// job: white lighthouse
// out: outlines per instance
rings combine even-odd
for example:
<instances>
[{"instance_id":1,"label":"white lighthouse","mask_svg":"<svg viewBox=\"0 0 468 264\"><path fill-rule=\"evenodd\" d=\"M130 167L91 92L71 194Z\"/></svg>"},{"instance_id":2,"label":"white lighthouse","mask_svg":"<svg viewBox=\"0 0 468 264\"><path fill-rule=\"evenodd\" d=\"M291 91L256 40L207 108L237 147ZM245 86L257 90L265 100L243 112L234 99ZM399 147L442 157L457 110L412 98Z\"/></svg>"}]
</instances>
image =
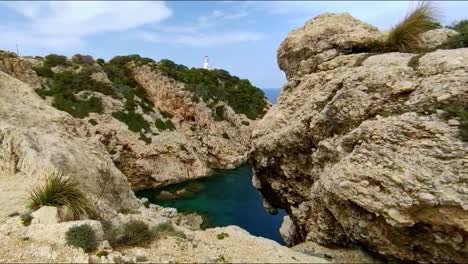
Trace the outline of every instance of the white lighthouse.
<instances>
[{"instance_id":1,"label":"white lighthouse","mask_svg":"<svg viewBox=\"0 0 468 264\"><path fill-rule=\"evenodd\" d=\"M213 69L209 67L209 61L208 56L205 56L204 58L203 69L211 70Z\"/></svg>"}]
</instances>

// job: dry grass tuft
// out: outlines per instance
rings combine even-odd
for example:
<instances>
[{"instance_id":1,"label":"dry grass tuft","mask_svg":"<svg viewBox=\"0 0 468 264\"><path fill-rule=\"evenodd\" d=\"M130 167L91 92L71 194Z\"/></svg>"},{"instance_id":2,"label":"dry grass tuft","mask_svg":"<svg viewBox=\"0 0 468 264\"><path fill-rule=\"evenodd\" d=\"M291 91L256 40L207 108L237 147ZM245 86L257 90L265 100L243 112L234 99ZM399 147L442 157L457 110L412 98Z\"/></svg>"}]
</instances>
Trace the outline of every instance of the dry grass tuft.
<instances>
[{"instance_id":1,"label":"dry grass tuft","mask_svg":"<svg viewBox=\"0 0 468 264\"><path fill-rule=\"evenodd\" d=\"M391 30L387 39L385 42L385 47L389 50L403 52L417 52L422 41L420 34L435 28L438 23L437 19L438 13L436 8L432 3L423 1L419 3L417 7L414 10L407 14L403 21L402 21Z\"/></svg>"},{"instance_id":2,"label":"dry grass tuft","mask_svg":"<svg viewBox=\"0 0 468 264\"><path fill-rule=\"evenodd\" d=\"M47 175L45 184L42 186L34 188L29 195L29 202L28 207L34 210L36 210L43 206L67 207L73 214L76 219L83 215L93 217L95 213L84 193L79 188L79 184L76 180L64 176L62 172L55 170L51 170Z\"/></svg>"}]
</instances>

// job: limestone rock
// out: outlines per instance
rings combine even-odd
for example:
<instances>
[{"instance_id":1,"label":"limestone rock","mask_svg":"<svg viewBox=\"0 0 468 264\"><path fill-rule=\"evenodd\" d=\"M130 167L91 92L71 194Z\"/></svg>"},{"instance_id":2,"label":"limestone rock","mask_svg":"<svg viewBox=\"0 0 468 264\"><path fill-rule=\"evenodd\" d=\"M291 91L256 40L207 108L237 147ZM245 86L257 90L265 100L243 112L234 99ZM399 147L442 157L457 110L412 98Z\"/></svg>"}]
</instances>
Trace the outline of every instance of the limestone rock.
<instances>
[{"instance_id":1,"label":"limestone rock","mask_svg":"<svg viewBox=\"0 0 468 264\"><path fill-rule=\"evenodd\" d=\"M278 60L281 67L288 75L288 82L283 88L277 104L270 109L253 131L253 141L249 160L254 169L256 186L271 206L285 209L298 231L296 244L303 241L314 241L324 245L341 245L345 247L354 244L366 245L367 249L388 257L421 262L466 262L468 234L468 192L465 192L468 178L468 144L460 135L460 127L449 123L436 111L448 105L465 105L468 101L468 49L438 50L418 58L407 53L363 54L338 55L326 62L314 59L321 39L325 51L332 46L338 46L337 38L348 40L341 29L350 25L359 25L356 29L364 35L366 27L344 15L327 15L310 21L302 28L292 32L280 47ZM301 65L312 58L318 66L308 72ZM368 29L368 36L377 38L380 32ZM330 21L327 27L315 22ZM325 31L329 27L339 30Z\"/></svg>"},{"instance_id":2,"label":"limestone rock","mask_svg":"<svg viewBox=\"0 0 468 264\"><path fill-rule=\"evenodd\" d=\"M278 63L280 68L285 72L289 79L296 76L314 72L321 63L363 47L374 41L382 40L383 36L376 27L370 25L362 22L354 18L348 13L334 14L327 13L318 16L306 22L304 26L289 33L287 37L281 45L278 51Z\"/></svg>"},{"instance_id":3,"label":"limestone rock","mask_svg":"<svg viewBox=\"0 0 468 264\"><path fill-rule=\"evenodd\" d=\"M92 227L95 232L97 241L101 241L104 235L101 223L95 220L82 220L78 221L65 222L56 224L37 224L28 226L27 231L27 236L31 239L38 241L42 241L62 245L66 245L66 238L65 234L71 227L84 225L86 224Z\"/></svg>"},{"instance_id":4,"label":"limestone rock","mask_svg":"<svg viewBox=\"0 0 468 264\"><path fill-rule=\"evenodd\" d=\"M4 72L28 84L33 88L39 88L43 82L33 69L32 67L39 64L39 61L33 59L20 57L16 56L16 54L0 51L0 71Z\"/></svg>"},{"instance_id":5,"label":"limestone rock","mask_svg":"<svg viewBox=\"0 0 468 264\"><path fill-rule=\"evenodd\" d=\"M180 216L177 223L178 225L187 227L188 228L194 230L200 230L203 223L203 219L200 215L191 213L192 214L185 214Z\"/></svg>"},{"instance_id":6,"label":"limestone rock","mask_svg":"<svg viewBox=\"0 0 468 264\"><path fill-rule=\"evenodd\" d=\"M109 252L112 251L112 248L108 240L103 240L105 241L101 241L98 247L98 251L105 251Z\"/></svg>"},{"instance_id":7,"label":"limestone rock","mask_svg":"<svg viewBox=\"0 0 468 264\"><path fill-rule=\"evenodd\" d=\"M85 136L86 131L81 129L85 124L80 120L76 120L66 113L47 105L33 90L30 86L0 71L0 204L8 204L8 208L0 207L0 218L4 217L12 210L23 211L25 200L32 189L43 184L48 172L53 169L61 170L66 176L76 179L97 211L103 216L115 214L116 210L122 206L127 208L138 207L138 203L131 191L126 178L114 165L106 149L100 143L90 139Z\"/></svg>"},{"instance_id":8,"label":"limestone rock","mask_svg":"<svg viewBox=\"0 0 468 264\"><path fill-rule=\"evenodd\" d=\"M426 48L435 48L447 41L449 38L459 34L457 31L451 29L445 28L441 28L439 29L434 29L421 34L421 37L423 41L421 45L422 46Z\"/></svg>"},{"instance_id":9,"label":"limestone rock","mask_svg":"<svg viewBox=\"0 0 468 264\"><path fill-rule=\"evenodd\" d=\"M58 209L57 207L49 206L43 206L36 211L31 214L32 218L33 216L32 224L56 224L60 222L61 222Z\"/></svg>"},{"instance_id":10,"label":"limestone rock","mask_svg":"<svg viewBox=\"0 0 468 264\"><path fill-rule=\"evenodd\" d=\"M92 113L82 120L76 120L76 128L91 141L96 141L104 146L110 154L115 165L127 176L133 190L170 184L208 175L212 169L226 169L233 168L245 162L249 146L251 129L256 121L248 119L245 115L236 113L229 105L221 101L217 102L194 99L194 94L186 89L184 84L155 71L152 67L131 62L126 65L133 78L147 95L147 99L154 105L150 111L139 106L135 110L151 127L143 133L130 131L126 124L114 118L112 113L126 111L125 106L126 99L106 95L97 92L83 91L75 95L82 99L93 96L102 100L103 110L101 114ZM49 80L44 77L38 77L33 67L42 65L42 60L16 56L16 54L1 52L0 57L0 70L27 83L34 89L49 85ZM90 78L98 82L109 84L110 80L101 66L95 63ZM85 67L81 64L73 64L74 59L68 61L68 65L59 65L52 68L55 73L66 71L80 72ZM155 126L155 120L169 122L175 127L168 129ZM213 111L219 108L224 110L222 120L215 120ZM47 104L52 105L54 99L49 96L44 99ZM135 97L136 102L142 99Z\"/></svg>"},{"instance_id":11,"label":"limestone rock","mask_svg":"<svg viewBox=\"0 0 468 264\"><path fill-rule=\"evenodd\" d=\"M280 231L281 236L286 244L287 245L294 245L296 240L297 232L297 228L293 222L291 220L289 216L284 216L282 224L279 231Z\"/></svg>"},{"instance_id":12,"label":"limestone rock","mask_svg":"<svg viewBox=\"0 0 468 264\"><path fill-rule=\"evenodd\" d=\"M322 257L328 260L332 263L370 263L374 264L387 263L384 259L376 258L376 256L373 256L361 248L357 247L353 248L343 248L337 247L329 248L318 244L312 241L308 241L292 247L292 249L305 254L313 256Z\"/></svg>"}]
</instances>

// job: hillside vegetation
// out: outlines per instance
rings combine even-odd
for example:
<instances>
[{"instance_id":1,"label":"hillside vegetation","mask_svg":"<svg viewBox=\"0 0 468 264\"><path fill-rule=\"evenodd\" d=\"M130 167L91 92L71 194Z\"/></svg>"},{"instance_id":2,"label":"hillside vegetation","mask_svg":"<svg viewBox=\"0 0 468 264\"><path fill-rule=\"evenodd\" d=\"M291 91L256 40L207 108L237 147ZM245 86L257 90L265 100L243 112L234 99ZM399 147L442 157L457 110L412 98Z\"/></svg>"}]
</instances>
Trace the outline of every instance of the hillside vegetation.
<instances>
[{"instance_id":1,"label":"hillside vegetation","mask_svg":"<svg viewBox=\"0 0 468 264\"><path fill-rule=\"evenodd\" d=\"M156 62L149 58L145 58L138 55L117 56L107 62L102 59L94 60L91 56L77 54L70 60L60 55L52 54L45 57L42 66L33 68L38 75L49 79L49 84L37 92L43 97L51 95L54 99L53 105L57 108L67 112L78 118L86 117L92 112L99 113L103 111L101 99L90 93L79 93L83 91L92 91L124 100L125 104L125 113L121 112L113 113L114 117L124 122L127 116L132 116L139 106L145 112L154 112L152 102L148 99L144 90L137 83L132 76L128 67L128 62L134 62L137 66L150 65L152 69L178 81L183 82L187 90L193 93L192 100L197 102L203 99L217 114L217 110L213 106L219 101L223 101L230 106L237 114L244 114L250 119L258 119L264 115L267 104L263 91L251 84L248 80L239 78L231 75L226 70L208 70L196 68L189 68L169 60L163 60ZM105 72L111 84L93 80L92 74L101 71ZM145 128L146 124L132 125L133 130ZM52 67L65 67L65 70L53 72ZM166 127L173 128L172 123Z\"/></svg>"},{"instance_id":2,"label":"hillside vegetation","mask_svg":"<svg viewBox=\"0 0 468 264\"><path fill-rule=\"evenodd\" d=\"M262 90L252 85L248 80L239 78L231 75L227 71L220 69L209 70L197 68L189 68L183 65L177 64L170 60L162 60L157 64L157 69L169 77L186 84L186 89L193 92L194 100L199 100L201 97L207 103L211 98L214 102L223 101L233 108L236 113L244 114L250 119L255 119L260 118L264 115L267 104L264 94Z\"/></svg>"}]
</instances>

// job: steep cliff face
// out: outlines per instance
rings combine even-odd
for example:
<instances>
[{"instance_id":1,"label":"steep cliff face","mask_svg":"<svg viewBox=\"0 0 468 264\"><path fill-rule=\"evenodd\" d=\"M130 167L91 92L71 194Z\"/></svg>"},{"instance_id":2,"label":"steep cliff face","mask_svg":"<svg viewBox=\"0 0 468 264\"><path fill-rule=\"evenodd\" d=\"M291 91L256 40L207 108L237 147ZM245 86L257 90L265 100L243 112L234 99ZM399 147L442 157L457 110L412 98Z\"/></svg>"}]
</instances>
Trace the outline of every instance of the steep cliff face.
<instances>
[{"instance_id":1,"label":"steep cliff face","mask_svg":"<svg viewBox=\"0 0 468 264\"><path fill-rule=\"evenodd\" d=\"M357 53L372 41L384 38L378 30L345 14L325 14L308 21L305 26L290 33L278 50L278 63L288 78L276 105L270 109L254 130L250 159L255 174L254 185L261 191L267 205L286 209L291 219L290 227L282 227L292 245L309 240L325 245L361 245L370 250L389 257L426 262L466 262L468 255L468 146L466 139L466 121L460 120L468 107L468 49L439 50L424 54L391 53L381 54Z\"/></svg>"},{"instance_id":2,"label":"steep cliff face","mask_svg":"<svg viewBox=\"0 0 468 264\"><path fill-rule=\"evenodd\" d=\"M57 110L45 104L41 98L26 84L0 71L0 180L2 188L0 199L2 205L0 209L0 219L4 219L9 214L23 211L25 206L28 193L35 187L43 184L44 178L51 169L58 169L77 180L86 192L90 200L102 216L113 216L117 210L124 208L136 208L138 204L125 176L113 164L111 158L104 147L84 135L87 131L80 129L83 121L74 119L67 114Z\"/></svg>"},{"instance_id":3,"label":"steep cliff face","mask_svg":"<svg viewBox=\"0 0 468 264\"><path fill-rule=\"evenodd\" d=\"M91 58L84 56L75 56L70 59L55 55L45 59L16 57L13 53L1 53L0 70L28 83L47 102L60 110L70 113L75 119L84 121L80 128L86 131L86 136L105 145L115 164L127 177L133 189L149 188L205 176L214 168L228 169L237 166L246 161L246 154L249 148L251 125L256 122L249 107L243 114L243 109L224 101L222 88L210 94L208 88L199 86L197 92L186 88L188 84L169 76L168 72L180 75L186 73L179 69L182 65L170 64L163 69L160 63L137 56L125 56L117 57L109 62L96 62ZM245 82L220 70L219 85L226 85L222 81L235 83L230 85L231 90ZM200 70L193 70L199 79L219 73ZM268 108L267 100L263 97L258 101L258 105ZM258 94L259 90L248 83L247 89ZM262 111L255 110L254 113L261 117ZM188 67L181 70L189 71Z\"/></svg>"},{"instance_id":4,"label":"steep cliff face","mask_svg":"<svg viewBox=\"0 0 468 264\"><path fill-rule=\"evenodd\" d=\"M127 174L133 165L137 174L138 169L153 162L155 167L178 166L182 158L193 159L198 158L200 170L207 167L203 156L213 152L197 152L191 149L181 150L175 147L188 143L187 148L204 147L202 140L209 140L207 144L224 144L222 140L212 139L217 130L232 129L228 133L234 138L239 134L248 132L236 132L237 127L243 119L226 108L226 118L234 124L214 123L211 116L201 102L190 107L183 97L184 90L171 90L171 80L152 73L145 73L145 69L135 69L143 75L137 78L148 90L155 102L159 100L164 103L165 111L172 111L175 130L164 131L149 144L135 136L128 126L110 115L120 109L122 102L117 98L94 94L102 99L103 108L101 114L93 114L85 118L76 118L49 105L53 103L55 107L65 107L61 103L72 97L65 97L58 101L41 98L30 85L0 71L0 262L49 263L127 263L148 262L152 263L171 262L274 262L280 260L293 263L329 263L324 259L295 251L270 240L254 236L236 226L200 230L201 216L180 214L173 208L164 208L136 199L129 182L138 186L137 177L128 177L117 168L120 167ZM32 222L28 226L20 215L27 212L28 196L33 189L44 184L44 179L52 169L60 170L66 176L77 180L80 189L89 200L99 220L86 220L68 219L60 215L61 209L51 206L45 206L32 213ZM117 246L109 243L117 228L132 221L141 221L153 229L168 225L178 231L178 237L158 234L158 238L143 240L141 246ZM85 252L80 248L70 245L66 238L69 228L88 224L94 231L99 247L91 252ZM87 100L77 96L73 102L76 108L66 109L75 115L83 114L77 110L85 104L89 109L96 109L86 104ZM196 128L193 134L183 134L185 122L199 124L203 128ZM56 91L60 88L55 81L41 80ZM107 76L99 73L93 73L93 77L107 83ZM86 84L107 93L104 87L86 80ZM145 233L139 228L133 228L131 235L140 236ZM146 115L161 118L156 111L147 111ZM77 89L73 83L66 83L69 90ZM230 166L236 161L224 159L226 166ZM150 134L152 130L146 129L139 135ZM146 156L152 150L158 158ZM10 56L9 62L22 59ZM195 116L195 120L186 120L187 116ZM20 69L15 67L15 72L22 76ZM62 81L66 81L66 75L59 75ZM76 76L72 76L74 81L82 84ZM162 89L160 94L151 89ZM219 235L226 236L221 242ZM126 160L129 164L118 164ZM80 214L79 219L88 217ZM201 135L204 131L212 134ZM83 241L90 237L87 233ZM138 108L143 104L137 101ZM134 165L130 160L137 159ZM44 95L45 90L38 93ZM164 149L171 146L172 150ZM90 122L92 116L95 120Z\"/></svg>"}]
</instances>

